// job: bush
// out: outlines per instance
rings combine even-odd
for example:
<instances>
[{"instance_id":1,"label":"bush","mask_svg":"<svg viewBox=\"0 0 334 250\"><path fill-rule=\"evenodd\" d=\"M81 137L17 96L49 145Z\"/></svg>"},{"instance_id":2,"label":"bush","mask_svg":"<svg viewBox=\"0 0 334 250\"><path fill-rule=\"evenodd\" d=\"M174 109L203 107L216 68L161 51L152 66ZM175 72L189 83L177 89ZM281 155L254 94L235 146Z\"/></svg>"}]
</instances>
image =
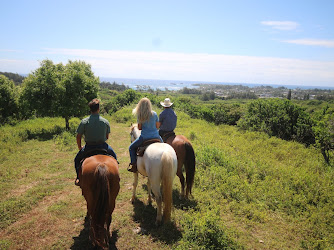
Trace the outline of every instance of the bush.
<instances>
[{"instance_id":1,"label":"bush","mask_svg":"<svg viewBox=\"0 0 334 250\"><path fill-rule=\"evenodd\" d=\"M247 111L244 117L238 122L238 126L247 130L264 132L272 136L276 136L285 140L294 140L309 145L315 143L315 138L312 129L313 122L309 115L301 108L294 104L289 100L273 99L264 100L263 98L250 103Z\"/></svg>"}]
</instances>

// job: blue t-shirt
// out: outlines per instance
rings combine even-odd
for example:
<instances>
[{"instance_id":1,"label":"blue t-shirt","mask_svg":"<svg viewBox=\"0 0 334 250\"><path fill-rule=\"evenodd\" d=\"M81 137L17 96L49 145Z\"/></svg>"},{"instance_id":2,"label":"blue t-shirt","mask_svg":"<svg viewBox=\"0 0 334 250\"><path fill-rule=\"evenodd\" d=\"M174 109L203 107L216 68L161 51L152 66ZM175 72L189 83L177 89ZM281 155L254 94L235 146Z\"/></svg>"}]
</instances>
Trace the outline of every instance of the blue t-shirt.
<instances>
[{"instance_id":1,"label":"blue t-shirt","mask_svg":"<svg viewBox=\"0 0 334 250\"><path fill-rule=\"evenodd\" d=\"M160 126L160 130L165 131L172 131L176 128L177 122L177 116L172 108L166 108L160 113L159 118L159 120L161 124Z\"/></svg>"},{"instance_id":2,"label":"blue t-shirt","mask_svg":"<svg viewBox=\"0 0 334 250\"><path fill-rule=\"evenodd\" d=\"M159 121L158 117L155 111L152 111L152 114L149 120L143 123L142 122L142 127L141 136L142 136L144 140L156 138L159 138L159 134L157 129L156 126L156 122L160 122Z\"/></svg>"}]
</instances>

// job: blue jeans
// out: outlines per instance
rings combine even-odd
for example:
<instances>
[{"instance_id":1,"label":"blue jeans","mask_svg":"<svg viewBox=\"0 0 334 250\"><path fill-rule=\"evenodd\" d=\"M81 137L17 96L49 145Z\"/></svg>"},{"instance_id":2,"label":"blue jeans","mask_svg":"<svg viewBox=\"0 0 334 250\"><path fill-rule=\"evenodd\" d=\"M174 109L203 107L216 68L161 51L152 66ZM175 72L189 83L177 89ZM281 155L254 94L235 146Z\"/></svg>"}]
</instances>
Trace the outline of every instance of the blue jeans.
<instances>
[{"instance_id":1,"label":"blue jeans","mask_svg":"<svg viewBox=\"0 0 334 250\"><path fill-rule=\"evenodd\" d=\"M144 138L141 136L139 136L136 140L132 142L129 148L129 152L130 156L131 164L133 164L137 162L137 157L136 152L139 146L144 142ZM163 142L161 137L159 136L160 137L156 139L161 139L159 140L162 142ZM150 138L147 140L151 139L155 139L156 138Z\"/></svg>"},{"instance_id":2,"label":"blue jeans","mask_svg":"<svg viewBox=\"0 0 334 250\"><path fill-rule=\"evenodd\" d=\"M105 142L105 143L97 145L85 145L77 154L74 160L75 164L75 169L78 177L78 172L81 165L80 163L84 157L84 154L85 150L98 149L103 149L107 150L107 154L111 155L112 156L117 160L117 158L116 154L112 148Z\"/></svg>"}]
</instances>

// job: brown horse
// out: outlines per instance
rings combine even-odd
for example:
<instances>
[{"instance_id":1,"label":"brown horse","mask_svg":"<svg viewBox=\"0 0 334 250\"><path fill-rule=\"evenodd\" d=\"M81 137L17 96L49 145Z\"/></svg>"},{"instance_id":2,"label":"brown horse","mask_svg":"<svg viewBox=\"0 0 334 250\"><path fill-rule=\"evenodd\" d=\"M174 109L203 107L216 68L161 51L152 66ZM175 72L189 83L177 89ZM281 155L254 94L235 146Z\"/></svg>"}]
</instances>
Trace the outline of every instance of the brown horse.
<instances>
[{"instance_id":1,"label":"brown horse","mask_svg":"<svg viewBox=\"0 0 334 250\"><path fill-rule=\"evenodd\" d=\"M115 201L120 188L120 180L117 161L112 157L104 155L95 155L84 160L79 176L80 180L80 186L82 190L82 193L86 200L87 204L87 215L90 221L90 239L93 245L105 249L109 249L110 231L110 226L112 218L112 213L115 207Z\"/></svg>"},{"instance_id":2,"label":"brown horse","mask_svg":"<svg viewBox=\"0 0 334 250\"><path fill-rule=\"evenodd\" d=\"M195 154L192 146L190 142L185 136L181 135L174 135L167 138L166 143L167 143L173 147L176 153L178 161L177 176L179 177L181 185L181 196L184 197L185 181L182 170L183 165L185 166L186 176L186 197L187 199L189 195L191 195L192 188L194 180L195 168Z\"/></svg>"}]
</instances>

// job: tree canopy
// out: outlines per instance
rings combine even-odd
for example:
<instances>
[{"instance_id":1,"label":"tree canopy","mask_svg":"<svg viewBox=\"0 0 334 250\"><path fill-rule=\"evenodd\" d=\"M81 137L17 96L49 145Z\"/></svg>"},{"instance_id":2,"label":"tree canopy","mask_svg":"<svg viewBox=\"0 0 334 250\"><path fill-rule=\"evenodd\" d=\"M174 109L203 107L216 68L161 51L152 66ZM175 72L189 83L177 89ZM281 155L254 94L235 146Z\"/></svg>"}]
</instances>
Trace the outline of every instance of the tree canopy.
<instances>
[{"instance_id":1,"label":"tree canopy","mask_svg":"<svg viewBox=\"0 0 334 250\"><path fill-rule=\"evenodd\" d=\"M82 116L88 113L88 107L87 105L90 100L97 97L99 82L99 78L94 76L90 65L82 61L69 61L67 65L59 64L55 64L50 60L44 60L38 69L27 77L24 81L23 86L23 90L20 101L25 108L26 114L33 111L36 116L60 116L65 118L66 128L69 129L69 119L74 116Z\"/></svg>"},{"instance_id":2,"label":"tree canopy","mask_svg":"<svg viewBox=\"0 0 334 250\"><path fill-rule=\"evenodd\" d=\"M18 110L17 98L16 97L15 86L13 81L8 79L5 75L0 75L0 124L6 123L8 119L16 115Z\"/></svg>"}]
</instances>

